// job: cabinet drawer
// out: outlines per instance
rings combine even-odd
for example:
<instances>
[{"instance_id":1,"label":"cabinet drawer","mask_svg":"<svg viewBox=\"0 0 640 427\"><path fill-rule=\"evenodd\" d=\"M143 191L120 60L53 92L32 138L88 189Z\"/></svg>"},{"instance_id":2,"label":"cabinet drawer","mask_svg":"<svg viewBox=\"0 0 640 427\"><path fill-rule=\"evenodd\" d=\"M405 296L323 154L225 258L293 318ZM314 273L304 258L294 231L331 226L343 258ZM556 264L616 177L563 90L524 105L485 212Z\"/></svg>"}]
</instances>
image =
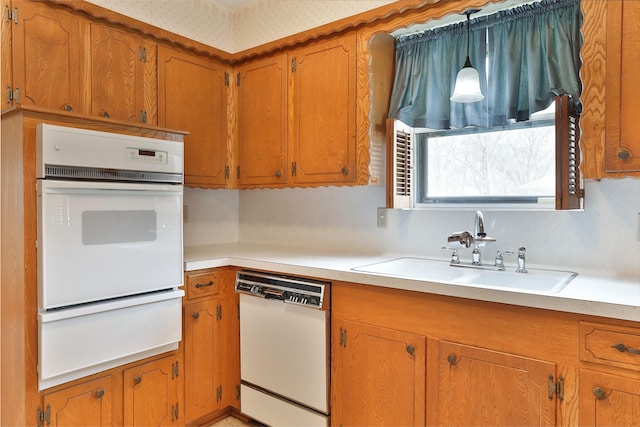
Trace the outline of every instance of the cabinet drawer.
<instances>
[{"instance_id":1,"label":"cabinet drawer","mask_svg":"<svg viewBox=\"0 0 640 427\"><path fill-rule=\"evenodd\" d=\"M218 294L220 286L218 272L204 271L199 273L191 273L187 275L186 282L186 288L187 299L191 299Z\"/></svg>"},{"instance_id":2,"label":"cabinet drawer","mask_svg":"<svg viewBox=\"0 0 640 427\"><path fill-rule=\"evenodd\" d=\"M633 328L586 322L580 322L580 357L581 361L591 362L606 365L632 369L638 369L640 366L640 328Z\"/></svg>"}]
</instances>

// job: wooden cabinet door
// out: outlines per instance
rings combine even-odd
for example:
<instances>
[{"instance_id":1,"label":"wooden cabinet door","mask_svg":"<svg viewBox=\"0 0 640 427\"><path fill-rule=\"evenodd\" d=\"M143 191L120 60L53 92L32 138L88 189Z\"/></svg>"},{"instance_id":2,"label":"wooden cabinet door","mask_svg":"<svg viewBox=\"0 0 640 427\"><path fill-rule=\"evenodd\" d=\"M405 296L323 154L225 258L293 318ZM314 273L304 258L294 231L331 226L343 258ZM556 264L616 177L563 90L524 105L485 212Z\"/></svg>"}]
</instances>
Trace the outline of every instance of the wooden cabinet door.
<instances>
[{"instance_id":1,"label":"wooden cabinet door","mask_svg":"<svg viewBox=\"0 0 640 427\"><path fill-rule=\"evenodd\" d=\"M292 84L290 108L289 113L292 121L289 140L292 147L294 167L294 183L299 184L338 183L354 182L356 175L356 126L355 122L356 104L356 35L350 35L297 50L291 54L292 67L291 80Z\"/></svg>"},{"instance_id":2,"label":"wooden cabinet door","mask_svg":"<svg viewBox=\"0 0 640 427\"><path fill-rule=\"evenodd\" d=\"M124 424L128 426L166 426L183 425L182 406L182 394L181 390L183 386L181 371L176 357L170 356L124 370L123 378L124 384Z\"/></svg>"},{"instance_id":3,"label":"wooden cabinet door","mask_svg":"<svg viewBox=\"0 0 640 427\"><path fill-rule=\"evenodd\" d=\"M10 15L14 13L10 0L0 0L0 6L2 13L2 18L0 21L0 33L1 37L0 46L0 75L2 78L0 89L2 89L0 100L3 109L11 105L12 101L11 91L13 90L12 64L13 64L11 48L12 44L12 27L15 25Z\"/></svg>"},{"instance_id":4,"label":"wooden cabinet door","mask_svg":"<svg viewBox=\"0 0 640 427\"><path fill-rule=\"evenodd\" d=\"M50 422L46 424L53 427L62 426L112 426L112 385L110 376L106 376L44 395L43 406Z\"/></svg>"},{"instance_id":5,"label":"wooden cabinet door","mask_svg":"<svg viewBox=\"0 0 640 427\"><path fill-rule=\"evenodd\" d=\"M131 33L93 23L91 23L91 76L92 80L91 89L91 114L129 122L155 124L157 120L155 107L156 99L155 45L146 44L142 38Z\"/></svg>"},{"instance_id":6,"label":"wooden cabinet door","mask_svg":"<svg viewBox=\"0 0 640 427\"><path fill-rule=\"evenodd\" d=\"M425 395L426 341L425 337L404 332L348 321L336 321L333 327L333 341L332 421L332 425L375 425L405 426L425 425Z\"/></svg>"},{"instance_id":7,"label":"wooden cabinet door","mask_svg":"<svg viewBox=\"0 0 640 427\"><path fill-rule=\"evenodd\" d=\"M185 184L211 188L224 188L227 184L228 169L227 152L227 88L228 74L223 66L215 61L182 52L178 50L160 46L158 52L158 125L173 129L189 131L189 135L185 136L185 155L184 159L185 175Z\"/></svg>"},{"instance_id":8,"label":"wooden cabinet door","mask_svg":"<svg viewBox=\"0 0 640 427\"><path fill-rule=\"evenodd\" d=\"M580 370L580 412L580 425L602 427L612 427L616 426L635 427L640 426L640 380L616 375L586 370Z\"/></svg>"},{"instance_id":9,"label":"wooden cabinet door","mask_svg":"<svg viewBox=\"0 0 640 427\"><path fill-rule=\"evenodd\" d=\"M442 341L439 347L439 381L438 385L439 413L439 424L450 426L469 426L474 425L497 426L555 426L556 418L556 395L549 396L549 381L555 384L556 368L554 363Z\"/></svg>"},{"instance_id":10,"label":"wooden cabinet door","mask_svg":"<svg viewBox=\"0 0 640 427\"><path fill-rule=\"evenodd\" d=\"M239 78L238 95L238 187L247 187L259 185L274 186L287 184L289 175L287 145L287 91L288 63L286 54L281 54L252 62L241 66L238 71Z\"/></svg>"},{"instance_id":11,"label":"wooden cabinet door","mask_svg":"<svg viewBox=\"0 0 640 427\"><path fill-rule=\"evenodd\" d=\"M85 97L86 85L84 81L86 59L80 27L80 18L60 10L38 2L14 2L18 10L18 24L13 26L13 89L19 93L17 103L58 110L62 109L79 113L87 113Z\"/></svg>"},{"instance_id":12,"label":"wooden cabinet door","mask_svg":"<svg viewBox=\"0 0 640 427\"><path fill-rule=\"evenodd\" d=\"M190 422L219 409L223 394L226 390L221 389L221 358L224 348L221 338L221 324L222 310L221 299L215 298L208 300L186 304L184 308L184 352L185 374L185 413L186 421Z\"/></svg>"},{"instance_id":13,"label":"wooden cabinet door","mask_svg":"<svg viewBox=\"0 0 640 427\"><path fill-rule=\"evenodd\" d=\"M606 122L606 169L610 172L640 171L640 122L637 118L637 108L640 96L640 85L638 85L637 71L640 67L640 57L637 53L640 48L640 2L633 0L610 0L606 2L607 30L606 65L606 98L605 102Z\"/></svg>"}]
</instances>

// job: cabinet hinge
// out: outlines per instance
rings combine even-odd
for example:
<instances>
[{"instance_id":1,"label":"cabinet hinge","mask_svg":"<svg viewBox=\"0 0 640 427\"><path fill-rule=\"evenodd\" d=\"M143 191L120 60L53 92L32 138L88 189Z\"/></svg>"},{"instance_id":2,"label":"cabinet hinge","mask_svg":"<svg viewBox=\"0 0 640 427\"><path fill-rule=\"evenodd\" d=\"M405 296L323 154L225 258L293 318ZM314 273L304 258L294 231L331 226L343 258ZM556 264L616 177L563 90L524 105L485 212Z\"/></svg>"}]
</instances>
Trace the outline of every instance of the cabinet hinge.
<instances>
[{"instance_id":1,"label":"cabinet hinge","mask_svg":"<svg viewBox=\"0 0 640 427\"><path fill-rule=\"evenodd\" d=\"M228 165L226 165L224 169L224 177L225 179L229 179L230 177L230 169Z\"/></svg>"},{"instance_id":2,"label":"cabinet hinge","mask_svg":"<svg viewBox=\"0 0 640 427\"><path fill-rule=\"evenodd\" d=\"M10 86L7 86L6 90L7 102L9 104L12 102L16 103L14 104L19 104L20 102L20 96L19 87L14 90L12 90Z\"/></svg>"},{"instance_id":3,"label":"cabinet hinge","mask_svg":"<svg viewBox=\"0 0 640 427\"><path fill-rule=\"evenodd\" d=\"M553 398L554 394L557 394L558 399L561 401L564 399L564 377L558 377L558 383L554 382L554 376L551 374L549 374L548 379L548 395L549 399Z\"/></svg>"},{"instance_id":4,"label":"cabinet hinge","mask_svg":"<svg viewBox=\"0 0 640 427\"><path fill-rule=\"evenodd\" d=\"M18 23L18 9L16 6L12 11L8 5L5 5L5 11L4 9L5 17L5 22L9 24L12 20L15 25L19 24Z\"/></svg>"},{"instance_id":5,"label":"cabinet hinge","mask_svg":"<svg viewBox=\"0 0 640 427\"><path fill-rule=\"evenodd\" d=\"M140 122L143 123L147 123L147 112L142 110L140 112Z\"/></svg>"},{"instance_id":6,"label":"cabinet hinge","mask_svg":"<svg viewBox=\"0 0 640 427\"><path fill-rule=\"evenodd\" d=\"M236 178L240 179L240 173L241 175L240 166L237 166L236 171Z\"/></svg>"},{"instance_id":7,"label":"cabinet hinge","mask_svg":"<svg viewBox=\"0 0 640 427\"><path fill-rule=\"evenodd\" d=\"M220 304L216 306L216 320L221 320L222 318L222 305Z\"/></svg>"},{"instance_id":8,"label":"cabinet hinge","mask_svg":"<svg viewBox=\"0 0 640 427\"><path fill-rule=\"evenodd\" d=\"M177 361L174 363L172 363L171 374L172 375L172 379L179 377L179 362Z\"/></svg>"},{"instance_id":9,"label":"cabinet hinge","mask_svg":"<svg viewBox=\"0 0 640 427\"><path fill-rule=\"evenodd\" d=\"M236 73L236 86L240 86L241 77L240 73Z\"/></svg>"},{"instance_id":10,"label":"cabinet hinge","mask_svg":"<svg viewBox=\"0 0 640 427\"><path fill-rule=\"evenodd\" d=\"M297 169L297 165L296 162L292 162L291 171L292 176L296 176Z\"/></svg>"},{"instance_id":11,"label":"cabinet hinge","mask_svg":"<svg viewBox=\"0 0 640 427\"><path fill-rule=\"evenodd\" d=\"M240 400L241 394L241 388L239 384L237 384L235 388L236 388L236 400Z\"/></svg>"},{"instance_id":12,"label":"cabinet hinge","mask_svg":"<svg viewBox=\"0 0 640 427\"><path fill-rule=\"evenodd\" d=\"M216 402L220 402L222 400L223 392L222 385L220 385L220 386L216 388Z\"/></svg>"},{"instance_id":13,"label":"cabinet hinge","mask_svg":"<svg viewBox=\"0 0 640 427\"><path fill-rule=\"evenodd\" d=\"M339 342L340 346L346 348L347 344L347 330L342 328L340 328L339 335Z\"/></svg>"},{"instance_id":14,"label":"cabinet hinge","mask_svg":"<svg viewBox=\"0 0 640 427\"><path fill-rule=\"evenodd\" d=\"M147 61L147 53L146 48L142 47L139 47L139 58L141 61L146 63Z\"/></svg>"},{"instance_id":15,"label":"cabinet hinge","mask_svg":"<svg viewBox=\"0 0 640 427\"><path fill-rule=\"evenodd\" d=\"M172 417L172 422L174 422L178 420L179 418L179 403L174 404L176 405L172 405L171 413Z\"/></svg>"},{"instance_id":16,"label":"cabinet hinge","mask_svg":"<svg viewBox=\"0 0 640 427\"><path fill-rule=\"evenodd\" d=\"M297 67L297 60L294 56L291 61L291 71L294 72L296 71Z\"/></svg>"},{"instance_id":17,"label":"cabinet hinge","mask_svg":"<svg viewBox=\"0 0 640 427\"><path fill-rule=\"evenodd\" d=\"M46 409L44 412L39 406L37 409L37 425L38 427L42 427L46 421L46 426L50 425L50 406L51 405L47 404Z\"/></svg>"},{"instance_id":18,"label":"cabinet hinge","mask_svg":"<svg viewBox=\"0 0 640 427\"><path fill-rule=\"evenodd\" d=\"M228 87L229 86L229 82L230 78L229 77L229 73L227 72L225 72L224 77L224 85Z\"/></svg>"}]
</instances>

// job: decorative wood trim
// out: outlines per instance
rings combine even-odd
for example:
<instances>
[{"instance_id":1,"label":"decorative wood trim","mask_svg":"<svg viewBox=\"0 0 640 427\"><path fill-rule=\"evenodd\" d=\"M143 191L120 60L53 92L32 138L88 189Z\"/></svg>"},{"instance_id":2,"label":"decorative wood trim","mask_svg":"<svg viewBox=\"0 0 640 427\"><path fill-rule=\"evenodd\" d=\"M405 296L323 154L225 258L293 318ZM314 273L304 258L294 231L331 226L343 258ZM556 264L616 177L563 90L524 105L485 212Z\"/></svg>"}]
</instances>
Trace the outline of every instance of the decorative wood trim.
<instances>
[{"instance_id":1,"label":"decorative wood trim","mask_svg":"<svg viewBox=\"0 0 640 427\"><path fill-rule=\"evenodd\" d=\"M199 54L205 56L218 59L225 62L232 62L232 54L205 44L174 33L121 14L83 0L31 0L34 1L45 1L53 7L63 7L89 16L95 20L100 20L113 25L125 27L138 33L155 39Z\"/></svg>"}]
</instances>

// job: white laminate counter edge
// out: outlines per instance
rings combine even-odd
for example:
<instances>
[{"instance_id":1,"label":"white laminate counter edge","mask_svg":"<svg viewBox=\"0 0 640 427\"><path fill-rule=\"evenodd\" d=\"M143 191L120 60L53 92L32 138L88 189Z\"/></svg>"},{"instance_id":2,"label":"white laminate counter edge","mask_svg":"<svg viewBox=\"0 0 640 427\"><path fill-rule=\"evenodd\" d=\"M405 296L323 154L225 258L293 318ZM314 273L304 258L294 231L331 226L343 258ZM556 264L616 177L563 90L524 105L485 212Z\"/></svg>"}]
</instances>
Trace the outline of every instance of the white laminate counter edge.
<instances>
[{"instance_id":1,"label":"white laminate counter edge","mask_svg":"<svg viewBox=\"0 0 640 427\"><path fill-rule=\"evenodd\" d=\"M185 272L216 267L233 266L243 268L272 271L281 273L314 277L334 281L340 281L448 296L589 315L640 322L640 284L633 280L628 280L584 274L580 274L560 292L551 294L495 289L480 287L430 282L373 274L352 270L352 268L396 258L393 254L378 254L374 255L331 252L273 246L237 244L229 244L203 247L185 247Z\"/></svg>"}]
</instances>

